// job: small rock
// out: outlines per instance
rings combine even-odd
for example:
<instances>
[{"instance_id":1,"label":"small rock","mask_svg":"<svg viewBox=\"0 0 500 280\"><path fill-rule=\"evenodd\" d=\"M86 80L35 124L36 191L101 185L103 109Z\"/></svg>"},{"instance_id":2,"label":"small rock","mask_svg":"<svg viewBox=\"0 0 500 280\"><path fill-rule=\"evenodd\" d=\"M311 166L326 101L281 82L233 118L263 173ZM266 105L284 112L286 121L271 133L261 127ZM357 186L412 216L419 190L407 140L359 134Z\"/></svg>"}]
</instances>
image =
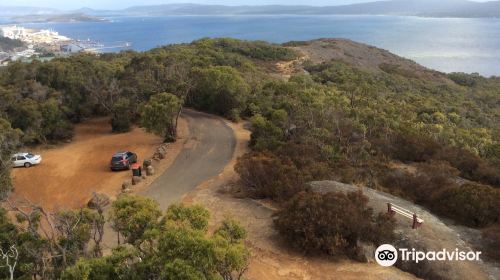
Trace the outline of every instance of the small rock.
<instances>
[{"instance_id":1,"label":"small rock","mask_svg":"<svg viewBox=\"0 0 500 280\"><path fill-rule=\"evenodd\" d=\"M373 245L365 243L361 243L360 249L363 254L363 258L368 262L372 263L375 262L375 257L374 259L376 249Z\"/></svg>"},{"instance_id":2,"label":"small rock","mask_svg":"<svg viewBox=\"0 0 500 280\"><path fill-rule=\"evenodd\" d=\"M162 145L161 148L163 151L167 152L168 150L168 145Z\"/></svg>"},{"instance_id":3,"label":"small rock","mask_svg":"<svg viewBox=\"0 0 500 280\"><path fill-rule=\"evenodd\" d=\"M140 181L141 183L142 178L138 176L133 176L132 179L132 185L135 185L139 183Z\"/></svg>"},{"instance_id":4,"label":"small rock","mask_svg":"<svg viewBox=\"0 0 500 280\"><path fill-rule=\"evenodd\" d=\"M155 169L154 171L154 167L150 165L150 167L149 165L146 169L146 175L148 176L150 176L154 175Z\"/></svg>"},{"instance_id":5,"label":"small rock","mask_svg":"<svg viewBox=\"0 0 500 280\"><path fill-rule=\"evenodd\" d=\"M159 158L162 159L164 159L166 154L166 151L162 149L159 149L157 153Z\"/></svg>"},{"instance_id":6,"label":"small rock","mask_svg":"<svg viewBox=\"0 0 500 280\"><path fill-rule=\"evenodd\" d=\"M147 159L143 161L143 168L146 169L147 167L152 165L152 163L151 159Z\"/></svg>"},{"instance_id":7,"label":"small rock","mask_svg":"<svg viewBox=\"0 0 500 280\"><path fill-rule=\"evenodd\" d=\"M123 182L122 185L122 190L126 190L126 189L130 188L131 184L132 183L128 180L127 180Z\"/></svg>"}]
</instances>

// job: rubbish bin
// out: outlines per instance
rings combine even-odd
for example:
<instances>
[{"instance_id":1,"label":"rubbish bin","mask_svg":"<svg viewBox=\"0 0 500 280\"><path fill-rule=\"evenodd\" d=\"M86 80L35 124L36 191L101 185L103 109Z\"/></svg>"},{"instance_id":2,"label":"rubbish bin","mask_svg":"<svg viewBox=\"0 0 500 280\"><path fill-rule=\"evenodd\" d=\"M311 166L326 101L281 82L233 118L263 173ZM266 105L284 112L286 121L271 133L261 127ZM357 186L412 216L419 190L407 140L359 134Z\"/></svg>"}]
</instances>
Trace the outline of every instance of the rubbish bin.
<instances>
[{"instance_id":1,"label":"rubbish bin","mask_svg":"<svg viewBox=\"0 0 500 280\"><path fill-rule=\"evenodd\" d=\"M141 165L137 163L134 163L132 166L132 172L133 176L137 176L138 177L142 176L142 172Z\"/></svg>"}]
</instances>

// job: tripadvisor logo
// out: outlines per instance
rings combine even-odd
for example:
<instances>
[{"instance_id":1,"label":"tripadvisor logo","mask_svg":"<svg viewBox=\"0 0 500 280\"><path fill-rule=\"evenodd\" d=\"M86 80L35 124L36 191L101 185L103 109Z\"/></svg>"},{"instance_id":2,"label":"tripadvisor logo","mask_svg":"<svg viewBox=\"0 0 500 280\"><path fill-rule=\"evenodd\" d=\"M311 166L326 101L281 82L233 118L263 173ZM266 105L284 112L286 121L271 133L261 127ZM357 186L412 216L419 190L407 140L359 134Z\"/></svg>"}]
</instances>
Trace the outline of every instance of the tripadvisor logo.
<instances>
[{"instance_id":1,"label":"tripadvisor logo","mask_svg":"<svg viewBox=\"0 0 500 280\"><path fill-rule=\"evenodd\" d=\"M457 249L450 251L446 249L443 249L439 251L419 251L413 248L411 250L406 248L399 248L399 251L393 246L389 244L383 244L376 249L375 254L375 259L378 264L386 267L394 265L399 258L402 261L408 261L418 263L425 260L428 261L479 261L481 253L480 251L461 251Z\"/></svg>"},{"instance_id":2,"label":"tripadvisor logo","mask_svg":"<svg viewBox=\"0 0 500 280\"><path fill-rule=\"evenodd\" d=\"M387 267L395 264L398 258L398 253L396 249L396 248L389 244L383 244L376 249L375 254L375 259L379 265Z\"/></svg>"}]
</instances>

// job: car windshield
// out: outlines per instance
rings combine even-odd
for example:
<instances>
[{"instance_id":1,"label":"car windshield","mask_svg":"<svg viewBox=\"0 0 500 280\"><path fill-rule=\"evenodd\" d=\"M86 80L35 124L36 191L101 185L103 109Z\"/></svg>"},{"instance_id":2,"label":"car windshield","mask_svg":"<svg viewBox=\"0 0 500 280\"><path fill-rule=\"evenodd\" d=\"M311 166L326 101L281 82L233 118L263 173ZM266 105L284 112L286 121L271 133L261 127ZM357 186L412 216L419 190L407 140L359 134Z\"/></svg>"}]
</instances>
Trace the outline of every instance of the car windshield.
<instances>
[{"instance_id":1,"label":"car windshield","mask_svg":"<svg viewBox=\"0 0 500 280\"><path fill-rule=\"evenodd\" d=\"M113 156L112 158L112 162L115 162L123 160L123 156L119 155L120 156Z\"/></svg>"},{"instance_id":2,"label":"car windshield","mask_svg":"<svg viewBox=\"0 0 500 280\"><path fill-rule=\"evenodd\" d=\"M30 159L34 157L34 155L32 154L27 154L25 157Z\"/></svg>"}]
</instances>

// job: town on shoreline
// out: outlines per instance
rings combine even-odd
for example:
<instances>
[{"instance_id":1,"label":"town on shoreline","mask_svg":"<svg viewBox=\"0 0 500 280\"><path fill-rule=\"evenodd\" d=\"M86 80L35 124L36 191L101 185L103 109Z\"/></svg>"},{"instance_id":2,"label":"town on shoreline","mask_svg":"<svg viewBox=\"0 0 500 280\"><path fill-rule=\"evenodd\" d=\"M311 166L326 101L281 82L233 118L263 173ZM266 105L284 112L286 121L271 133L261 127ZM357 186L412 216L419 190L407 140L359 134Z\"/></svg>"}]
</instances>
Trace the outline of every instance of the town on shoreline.
<instances>
[{"instance_id":1,"label":"town on shoreline","mask_svg":"<svg viewBox=\"0 0 500 280\"><path fill-rule=\"evenodd\" d=\"M62 57L81 52L94 53L98 53L107 47L101 43L90 39L82 40L70 38L59 34L57 31L49 29L33 29L15 25L5 25L0 27L0 40L3 37L9 40L14 40L22 43L8 50L0 48L0 66L6 66L9 62L16 61L21 61L28 62L35 58L42 60L49 60L55 57ZM113 47L122 48L129 47L131 43L126 42Z\"/></svg>"}]
</instances>

